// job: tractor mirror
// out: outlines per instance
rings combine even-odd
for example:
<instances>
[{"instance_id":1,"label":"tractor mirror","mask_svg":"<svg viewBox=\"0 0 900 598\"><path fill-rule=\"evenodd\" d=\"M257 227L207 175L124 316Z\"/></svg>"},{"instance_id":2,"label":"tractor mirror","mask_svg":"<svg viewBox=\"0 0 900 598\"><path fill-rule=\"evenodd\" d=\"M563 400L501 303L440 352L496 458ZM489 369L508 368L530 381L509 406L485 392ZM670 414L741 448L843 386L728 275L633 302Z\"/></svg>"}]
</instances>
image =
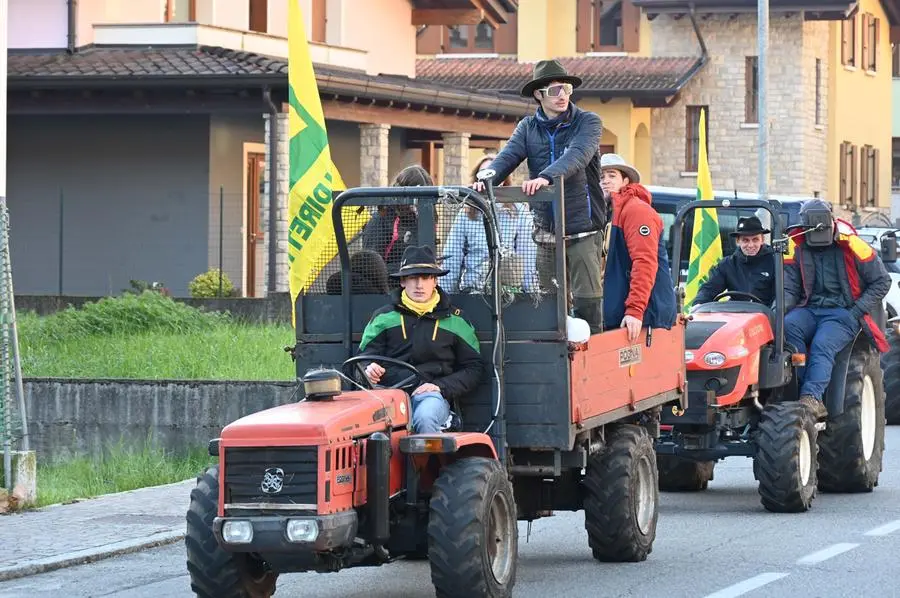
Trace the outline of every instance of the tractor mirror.
<instances>
[{"instance_id":1,"label":"tractor mirror","mask_svg":"<svg viewBox=\"0 0 900 598\"><path fill-rule=\"evenodd\" d=\"M894 232L888 233L882 236L881 241L881 253L882 261L886 263L893 263L897 261L897 239Z\"/></svg>"}]
</instances>

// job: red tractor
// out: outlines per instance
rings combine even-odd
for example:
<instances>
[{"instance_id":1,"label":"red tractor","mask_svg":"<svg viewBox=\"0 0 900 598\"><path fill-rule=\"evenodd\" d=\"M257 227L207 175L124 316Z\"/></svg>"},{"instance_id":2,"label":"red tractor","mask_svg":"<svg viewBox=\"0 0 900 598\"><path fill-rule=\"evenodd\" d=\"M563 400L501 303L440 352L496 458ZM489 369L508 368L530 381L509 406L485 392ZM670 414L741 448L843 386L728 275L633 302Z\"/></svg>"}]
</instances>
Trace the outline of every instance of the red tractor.
<instances>
[{"instance_id":1,"label":"red tractor","mask_svg":"<svg viewBox=\"0 0 900 598\"><path fill-rule=\"evenodd\" d=\"M724 292L712 302L693 306L686 328L685 351L688 386L688 407L665 410L661 418L663 432L657 443L660 489L667 491L697 491L706 489L717 460L732 456L751 457L763 507L774 512L802 512L809 509L818 489L834 492L867 492L877 485L884 450L885 400L879 354L863 333L837 355L825 402L829 415L827 422L817 422L811 410L798 401L798 384L794 369L805 364L805 356L786 345L784 335L784 256L791 240L783 238L778 201L726 200L693 201L679 209L674 226L674 255L680 256L683 224L692 210L707 208L757 208L769 212L775 256L775 303L771 308L749 293ZM804 227L791 227L790 235L805 234ZM883 325L884 314L872 314Z\"/></svg>"},{"instance_id":2,"label":"red tractor","mask_svg":"<svg viewBox=\"0 0 900 598\"><path fill-rule=\"evenodd\" d=\"M683 326L680 320L671 330L659 329L630 346L623 328L600 333L577 345L568 342L565 244L558 226L555 265L558 288L540 297L513 294L501 284L495 204L467 187L355 188L335 198L333 210L342 277L340 295L308 293L297 297L295 356L302 399L234 421L209 446L219 462L198 478L187 517L187 560L193 591L206 598L271 596L280 574L305 571L335 572L347 567L384 565L401 558L428 559L437 596L510 596L516 580L518 521L532 521L560 510L584 510L590 550L598 561L643 561L652 549L658 517L658 482L653 440L658 434L659 411L668 403L682 409L685 390ZM357 371L363 359L354 355L370 313L385 302L384 295L352 293L351 253L360 248L360 237L345 238L342 216L370 207L416 206L418 244L441 241L436 221L448 223L463 204L480 212L491 246L491 278L484 293L452 296L475 327L490 372L473 396L453 407L458 417L443 434L411 434L408 388L420 375L411 364L370 355L365 358L405 370L410 375L390 389L370 385ZM563 214L562 183L526 199L533 202L554 202L558 214ZM524 202L520 189L495 201Z\"/></svg>"}]
</instances>

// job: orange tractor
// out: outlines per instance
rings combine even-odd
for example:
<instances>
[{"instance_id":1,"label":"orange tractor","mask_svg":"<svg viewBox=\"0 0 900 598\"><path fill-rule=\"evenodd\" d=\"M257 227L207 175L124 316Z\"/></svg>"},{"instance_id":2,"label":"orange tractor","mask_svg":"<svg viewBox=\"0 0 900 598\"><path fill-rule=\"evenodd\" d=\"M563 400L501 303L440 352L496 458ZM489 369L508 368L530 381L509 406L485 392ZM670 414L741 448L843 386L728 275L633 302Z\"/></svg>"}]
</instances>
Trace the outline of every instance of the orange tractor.
<instances>
[{"instance_id":1,"label":"orange tractor","mask_svg":"<svg viewBox=\"0 0 900 598\"><path fill-rule=\"evenodd\" d=\"M305 571L335 572L348 567L385 565L401 558L428 559L437 596L510 596L516 580L518 521L533 521L559 510L584 511L591 552L598 561L643 561L651 551L658 518L658 482L653 440L659 433L659 414L663 405L685 406L684 329L680 321L670 330L659 329L630 346L623 328L594 335L578 345L567 341L568 308L563 231L557 225L554 269L557 288L536 297L514 292L500 282L501 256L495 202L465 187L353 188L334 199L333 214L340 261L341 294L300 294L296 304L296 346L292 349L303 394L301 400L242 418L225 427L209 449L220 460L197 480L187 518L186 549L192 588L198 596L215 598L271 596L280 574ZM406 371L409 376L389 389L371 385L357 372L363 359L355 355L369 314L387 300L384 295L353 292L352 254L362 246L359 234L346 239L342 217L373 207L387 210L412 204L417 221L417 244L442 242L437 221L449 224L459 209L475 209L481 215L490 247L490 277L483 293L453 295L452 300L474 325L489 372L475 393L452 408L458 416L442 434L411 434L409 388L421 376L412 364L369 355L364 358ZM532 202L553 202L562 221L562 183L526 199ZM519 189L497 198L488 186L488 196L499 203L526 201Z\"/></svg>"},{"instance_id":2,"label":"orange tractor","mask_svg":"<svg viewBox=\"0 0 900 598\"><path fill-rule=\"evenodd\" d=\"M661 419L663 431L657 443L660 489L667 491L697 491L706 489L717 460L732 456L751 457L762 505L772 512L802 512L809 509L818 489L834 492L867 492L877 485L884 450L885 400L879 353L862 332L837 355L825 400L829 418L821 423L798 398L798 383L795 368L805 364L805 357L786 344L784 334L784 254L789 251L790 237L815 229L796 225L788 230L789 237L782 238L779 201L729 200L698 200L682 206L675 218L673 255L681 255L682 228L689 214L695 209L758 209L769 213L775 258L775 305L764 305L752 294L724 291L712 302L693 306L686 328L685 351L688 386L688 407L664 410ZM883 314L871 314L883 327Z\"/></svg>"}]
</instances>

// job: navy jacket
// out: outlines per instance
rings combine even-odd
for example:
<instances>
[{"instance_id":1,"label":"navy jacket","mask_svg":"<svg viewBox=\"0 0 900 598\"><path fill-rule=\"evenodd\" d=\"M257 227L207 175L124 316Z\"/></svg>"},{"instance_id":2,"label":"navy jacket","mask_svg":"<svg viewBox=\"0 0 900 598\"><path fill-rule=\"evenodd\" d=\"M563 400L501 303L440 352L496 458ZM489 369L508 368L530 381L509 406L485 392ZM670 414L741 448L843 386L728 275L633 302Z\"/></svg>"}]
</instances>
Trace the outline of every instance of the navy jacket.
<instances>
[{"instance_id":1,"label":"navy jacket","mask_svg":"<svg viewBox=\"0 0 900 598\"><path fill-rule=\"evenodd\" d=\"M498 186L526 159L530 178L542 177L554 184L559 177L564 179L565 235L602 229L606 224L608 211L605 198L600 188L599 143L602 132L602 121L596 113L581 110L571 102L567 112L554 119L548 119L540 107L536 113L521 120L507 143L490 165L497 172L492 183ZM553 232L555 219L548 203L534 203L535 223L540 229Z\"/></svg>"},{"instance_id":2,"label":"navy jacket","mask_svg":"<svg viewBox=\"0 0 900 598\"><path fill-rule=\"evenodd\" d=\"M694 305L713 301L716 295L726 290L750 293L756 296L767 306L771 306L774 301L775 266L774 251L769 245L763 245L755 256L746 256L738 247L732 255L722 259L710 272L707 279L700 288L694 300Z\"/></svg>"}]
</instances>

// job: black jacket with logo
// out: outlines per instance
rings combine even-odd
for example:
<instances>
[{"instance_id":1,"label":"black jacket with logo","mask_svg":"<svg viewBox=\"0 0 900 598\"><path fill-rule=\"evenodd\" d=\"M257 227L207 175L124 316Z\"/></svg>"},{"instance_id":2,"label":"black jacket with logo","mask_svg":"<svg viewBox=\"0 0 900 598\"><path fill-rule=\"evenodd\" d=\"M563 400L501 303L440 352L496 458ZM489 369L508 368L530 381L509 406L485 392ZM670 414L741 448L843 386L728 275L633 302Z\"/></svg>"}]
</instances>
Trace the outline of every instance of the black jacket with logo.
<instances>
[{"instance_id":1,"label":"black jacket with logo","mask_svg":"<svg viewBox=\"0 0 900 598\"><path fill-rule=\"evenodd\" d=\"M381 308L375 312L364 330L360 344L360 355L379 355L404 361L416 367L423 375L422 383L429 382L438 386L444 398L452 401L472 392L478 386L485 369L474 327L463 317L461 310L452 306L446 293L439 286L440 300L432 312L419 316L412 312L401 303L401 288L392 293L392 303ZM379 384L391 385L410 375L408 371L398 367L381 364L387 370Z\"/></svg>"},{"instance_id":2,"label":"black jacket with logo","mask_svg":"<svg viewBox=\"0 0 900 598\"><path fill-rule=\"evenodd\" d=\"M732 255L722 259L710 272L709 276L699 290L694 301L694 305L713 301L716 295L726 290L753 294L769 307L773 304L775 296L774 286L775 280L775 261L773 249L768 245L763 245L755 256L746 256L738 247Z\"/></svg>"}]
</instances>

